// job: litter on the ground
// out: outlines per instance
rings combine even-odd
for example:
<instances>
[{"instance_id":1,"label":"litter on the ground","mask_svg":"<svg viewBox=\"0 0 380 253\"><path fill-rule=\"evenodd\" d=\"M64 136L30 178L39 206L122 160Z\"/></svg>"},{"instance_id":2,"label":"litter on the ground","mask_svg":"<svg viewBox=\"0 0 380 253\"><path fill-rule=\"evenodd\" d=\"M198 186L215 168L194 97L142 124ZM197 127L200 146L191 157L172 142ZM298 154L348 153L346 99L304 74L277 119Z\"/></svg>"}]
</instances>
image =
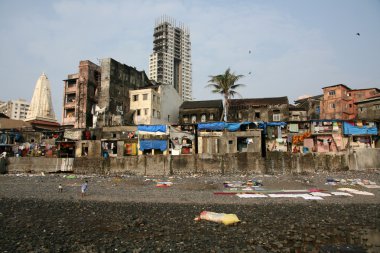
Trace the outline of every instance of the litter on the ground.
<instances>
[{"instance_id":1,"label":"litter on the ground","mask_svg":"<svg viewBox=\"0 0 380 253\"><path fill-rule=\"evenodd\" d=\"M331 196L331 194L322 192L311 192L310 194L314 196L322 197L326 197Z\"/></svg>"},{"instance_id":2,"label":"litter on the ground","mask_svg":"<svg viewBox=\"0 0 380 253\"><path fill-rule=\"evenodd\" d=\"M262 194L254 194L247 193L243 194L237 194L235 195L241 198L266 198L269 196Z\"/></svg>"},{"instance_id":3,"label":"litter on the ground","mask_svg":"<svg viewBox=\"0 0 380 253\"><path fill-rule=\"evenodd\" d=\"M165 188L166 187L170 187L174 184L173 183L168 181L169 182L157 182L156 187L160 187Z\"/></svg>"},{"instance_id":4,"label":"litter on the ground","mask_svg":"<svg viewBox=\"0 0 380 253\"><path fill-rule=\"evenodd\" d=\"M234 224L240 222L240 221L236 214L231 214L219 213L207 211L202 211L199 216L194 219L194 220L198 221L203 220L214 221L212 222L222 223L225 225L229 225Z\"/></svg>"},{"instance_id":5,"label":"litter on the ground","mask_svg":"<svg viewBox=\"0 0 380 253\"><path fill-rule=\"evenodd\" d=\"M332 195L339 196L348 196L352 197L353 195L349 193L345 192L331 192Z\"/></svg>"},{"instance_id":6,"label":"litter on the ground","mask_svg":"<svg viewBox=\"0 0 380 253\"><path fill-rule=\"evenodd\" d=\"M336 190L347 192L354 194L361 195L374 196L374 194L370 192L357 190L356 189L348 188L339 188Z\"/></svg>"}]
</instances>

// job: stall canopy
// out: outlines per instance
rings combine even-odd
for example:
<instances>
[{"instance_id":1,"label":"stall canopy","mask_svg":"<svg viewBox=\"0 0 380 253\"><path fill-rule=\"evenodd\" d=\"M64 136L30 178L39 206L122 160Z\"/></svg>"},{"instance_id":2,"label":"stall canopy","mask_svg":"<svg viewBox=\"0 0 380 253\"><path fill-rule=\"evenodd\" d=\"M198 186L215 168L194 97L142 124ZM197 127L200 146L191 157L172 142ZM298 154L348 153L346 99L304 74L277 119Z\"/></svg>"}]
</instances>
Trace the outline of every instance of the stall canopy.
<instances>
[{"instance_id":1,"label":"stall canopy","mask_svg":"<svg viewBox=\"0 0 380 253\"><path fill-rule=\"evenodd\" d=\"M140 147L139 149L143 151L143 150L152 149L160 149L161 151L165 151L167 148L167 141L165 140L140 140Z\"/></svg>"},{"instance_id":2,"label":"stall canopy","mask_svg":"<svg viewBox=\"0 0 380 253\"><path fill-rule=\"evenodd\" d=\"M346 122L343 123L344 130L344 134L347 135L377 135L378 133L378 131L376 127L372 127L362 126L362 127L351 125L350 123Z\"/></svg>"},{"instance_id":3,"label":"stall canopy","mask_svg":"<svg viewBox=\"0 0 380 253\"><path fill-rule=\"evenodd\" d=\"M166 125L138 125L138 131L151 132L159 132L166 133Z\"/></svg>"},{"instance_id":4,"label":"stall canopy","mask_svg":"<svg viewBox=\"0 0 380 253\"><path fill-rule=\"evenodd\" d=\"M223 130L225 129L231 132L237 131L241 129L239 128L243 125L255 124L255 126L257 125L253 122L241 122L237 123L219 122L214 122L210 123L198 123L198 130L211 130L215 131L219 130Z\"/></svg>"}]
</instances>

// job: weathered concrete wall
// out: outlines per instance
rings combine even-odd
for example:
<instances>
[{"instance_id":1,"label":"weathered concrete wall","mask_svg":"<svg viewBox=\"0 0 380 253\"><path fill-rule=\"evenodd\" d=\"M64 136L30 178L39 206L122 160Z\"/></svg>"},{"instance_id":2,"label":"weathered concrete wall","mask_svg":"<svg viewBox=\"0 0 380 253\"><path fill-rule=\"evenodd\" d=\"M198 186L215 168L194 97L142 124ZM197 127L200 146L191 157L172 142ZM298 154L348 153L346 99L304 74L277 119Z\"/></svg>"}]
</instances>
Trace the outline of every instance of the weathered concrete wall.
<instances>
[{"instance_id":1,"label":"weathered concrete wall","mask_svg":"<svg viewBox=\"0 0 380 253\"><path fill-rule=\"evenodd\" d=\"M375 168L379 168L380 160L380 149L376 148L377 149L369 148L363 148L361 149L356 149L352 154L348 155L349 165L350 169L357 170L371 169Z\"/></svg>"},{"instance_id":2,"label":"weathered concrete wall","mask_svg":"<svg viewBox=\"0 0 380 253\"><path fill-rule=\"evenodd\" d=\"M33 173L48 172L46 173L53 172L57 172L61 171L66 172L73 172L74 162L74 158L52 158L30 157L10 157L9 160L8 171L11 173L18 173L27 172Z\"/></svg>"},{"instance_id":3,"label":"weathered concrete wall","mask_svg":"<svg viewBox=\"0 0 380 253\"><path fill-rule=\"evenodd\" d=\"M380 168L380 149L363 149L349 155L345 153L325 154L293 154L282 152L268 152L266 158L261 157L260 153L239 153L222 155L218 154L181 155L177 156L157 155L147 155L123 157L103 159L105 158L89 158L85 157L75 158L40 158L36 157L24 158L10 158L9 172L13 173L22 172L47 172L70 171L80 174L123 174L156 176L201 174L218 175L231 175L258 174L262 173L273 174L312 173L322 171L356 170Z\"/></svg>"}]
</instances>

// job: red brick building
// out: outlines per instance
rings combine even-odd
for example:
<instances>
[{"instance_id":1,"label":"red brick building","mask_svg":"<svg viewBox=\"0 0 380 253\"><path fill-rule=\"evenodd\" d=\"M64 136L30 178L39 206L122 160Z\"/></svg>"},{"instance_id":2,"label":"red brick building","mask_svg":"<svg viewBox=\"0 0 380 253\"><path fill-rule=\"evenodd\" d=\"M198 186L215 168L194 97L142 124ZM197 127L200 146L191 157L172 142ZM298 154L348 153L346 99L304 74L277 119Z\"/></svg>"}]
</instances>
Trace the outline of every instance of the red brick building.
<instances>
[{"instance_id":1,"label":"red brick building","mask_svg":"<svg viewBox=\"0 0 380 253\"><path fill-rule=\"evenodd\" d=\"M376 88L358 89L352 89L343 84L336 84L338 85L328 86L323 88L323 97L320 103L320 119L335 119L348 120L357 119L358 112L357 111L357 105L356 103L380 93L380 89Z\"/></svg>"}]
</instances>

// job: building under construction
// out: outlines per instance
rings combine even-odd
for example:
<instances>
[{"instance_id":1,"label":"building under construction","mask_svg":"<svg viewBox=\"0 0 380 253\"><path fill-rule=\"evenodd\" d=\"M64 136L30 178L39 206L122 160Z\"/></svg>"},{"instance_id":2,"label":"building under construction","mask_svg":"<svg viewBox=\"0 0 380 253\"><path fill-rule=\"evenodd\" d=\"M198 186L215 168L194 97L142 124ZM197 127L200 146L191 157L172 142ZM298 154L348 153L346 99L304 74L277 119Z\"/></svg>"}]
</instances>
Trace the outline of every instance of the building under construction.
<instances>
[{"instance_id":1,"label":"building under construction","mask_svg":"<svg viewBox=\"0 0 380 253\"><path fill-rule=\"evenodd\" d=\"M156 20L154 31L153 52L150 56L149 69L149 79L165 84L173 85L179 94L183 101L192 100L192 75L191 52L190 31L182 24L176 24L176 21L168 17L164 16Z\"/></svg>"}]
</instances>

